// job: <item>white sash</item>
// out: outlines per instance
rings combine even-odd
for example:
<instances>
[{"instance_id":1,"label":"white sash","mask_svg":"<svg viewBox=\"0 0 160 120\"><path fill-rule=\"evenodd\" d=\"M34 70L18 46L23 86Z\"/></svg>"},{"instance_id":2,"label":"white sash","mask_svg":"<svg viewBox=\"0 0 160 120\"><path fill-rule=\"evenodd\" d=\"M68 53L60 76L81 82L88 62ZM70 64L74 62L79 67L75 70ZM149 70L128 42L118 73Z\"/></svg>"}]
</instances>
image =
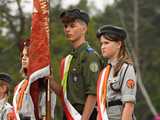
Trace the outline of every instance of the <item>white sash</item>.
<instances>
[{"instance_id":1,"label":"white sash","mask_svg":"<svg viewBox=\"0 0 160 120\"><path fill-rule=\"evenodd\" d=\"M71 104L67 98L67 78L70 65L71 61L73 56L72 55L68 55L65 59L64 63L63 78L61 83L63 87L63 96L62 97L64 98L62 98L67 109L67 111L70 115L69 116L71 116L71 119L70 117L66 119L73 120L81 120L81 115ZM66 116L68 116L67 113L66 112Z\"/></svg>"},{"instance_id":2,"label":"white sash","mask_svg":"<svg viewBox=\"0 0 160 120\"><path fill-rule=\"evenodd\" d=\"M22 86L25 81L24 79L23 81L19 83L15 92L13 99L13 105L16 116L16 119L19 120L20 120L20 118L19 113L23 113L23 115L31 117L31 120L36 120L34 113L34 107L32 99L29 93L24 92L24 95L22 103L22 108L21 106L20 110L17 110L17 100L19 96L19 90L20 90Z\"/></svg>"},{"instance_id":3,"label":"white sash","mask_svg":"<svg viewBox=\"0 0 160 120\"><path fill-rule=\"evenodd\" d=\"M97 96L98 112L98 120L109 120L108 117L106 109L106 103L105 105L106 101L106 96L105 96L107 93L107 82L109 75L111 66L109 65L107 65L107 67L103 69L100 75L99 74L99 78L97 82Z\"/></svg>"}]
</instances>

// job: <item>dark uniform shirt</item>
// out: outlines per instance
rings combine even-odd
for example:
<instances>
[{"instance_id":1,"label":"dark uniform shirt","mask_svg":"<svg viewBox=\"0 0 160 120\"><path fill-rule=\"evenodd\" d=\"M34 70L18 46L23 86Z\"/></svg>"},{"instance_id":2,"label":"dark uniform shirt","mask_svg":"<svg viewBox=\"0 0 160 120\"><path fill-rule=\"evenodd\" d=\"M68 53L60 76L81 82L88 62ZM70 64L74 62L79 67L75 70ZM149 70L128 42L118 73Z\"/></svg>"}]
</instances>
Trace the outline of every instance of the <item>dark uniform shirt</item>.
<instances>
[{"instance_id":1,"label":"dark uniform shirt","mask_svg":"<svg viewBox=\"0 0 160 120\"><path fill-rule=\"evenodd\" d=\"M85 102L88 95L96 95L96 82L98 78L98 74L101 68L101 60L99 56L93 48L92 49L86 41L85 43L80 46L79 48L75 49L73 49L71 53L73 56L69 70L67 84L67 97L72 105L78 110L78 112L82 113Z\"/></svg>"}]
</instances>

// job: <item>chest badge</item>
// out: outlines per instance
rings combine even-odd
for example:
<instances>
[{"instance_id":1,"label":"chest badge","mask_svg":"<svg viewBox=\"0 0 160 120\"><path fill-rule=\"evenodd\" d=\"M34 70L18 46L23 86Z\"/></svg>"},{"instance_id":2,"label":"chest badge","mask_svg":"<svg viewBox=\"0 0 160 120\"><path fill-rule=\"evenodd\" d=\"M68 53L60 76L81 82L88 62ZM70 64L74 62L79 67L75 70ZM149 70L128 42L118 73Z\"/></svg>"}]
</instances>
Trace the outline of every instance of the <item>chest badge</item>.
<instances>
[{"instance_id":1,"label":"chest badge","mask_svg":"<svg viewBox=\"0 0 160 120\"><path fill-rule=\"evenodd\" d=\"M77 82L78 79L77 76L74 76L73 80L75 81L73 82Z\"/></svg>"},{"instance_id":2,"label":"chest badge","mask_svg":"<svg viewBox=\"0 0 160 120\"><path fill-rule=\"evenodd\" d=\"M92 72L97 72L99 68L98 69L98 65L97 62L92 62L89 67Z\"/></svg>"}]
</instances>

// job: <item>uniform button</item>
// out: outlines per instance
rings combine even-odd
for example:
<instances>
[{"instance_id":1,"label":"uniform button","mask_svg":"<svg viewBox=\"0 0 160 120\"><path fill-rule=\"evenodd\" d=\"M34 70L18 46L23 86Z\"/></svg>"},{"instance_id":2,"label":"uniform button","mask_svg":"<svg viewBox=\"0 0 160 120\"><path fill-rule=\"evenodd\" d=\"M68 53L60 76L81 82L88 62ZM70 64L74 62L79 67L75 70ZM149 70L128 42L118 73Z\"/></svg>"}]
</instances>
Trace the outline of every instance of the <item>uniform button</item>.
<instances>
[{"instance_id":1,"label":"uniform button","mask_svg":"<svg viewBox=\"0 0 160 120\"><path fill-rule=\"evenodd\" d=\"M73 68L73 71L76 71L76 68Z\"/></svg>"},{"instance_id":2,"label":"uniform button","mask_svg":"<svg viewBox=\"0 0 160 120\"><path fill-rule=\"evenodd\" d=\"M77 76L74 76L74 82L77 82L78 79Z\"/></svg>"}]
</instances>

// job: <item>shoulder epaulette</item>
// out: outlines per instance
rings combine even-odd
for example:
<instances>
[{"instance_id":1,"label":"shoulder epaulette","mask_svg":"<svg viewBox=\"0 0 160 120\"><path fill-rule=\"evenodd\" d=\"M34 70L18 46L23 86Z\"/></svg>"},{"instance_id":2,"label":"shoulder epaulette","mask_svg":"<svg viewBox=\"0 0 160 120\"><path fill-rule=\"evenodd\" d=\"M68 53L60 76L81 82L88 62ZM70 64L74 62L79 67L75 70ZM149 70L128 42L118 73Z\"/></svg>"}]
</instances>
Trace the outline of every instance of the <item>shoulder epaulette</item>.
<instances>
[{"instance_id":1,"label":"shoulder epaulette","mask_svg":"<svg viewBox=\"0 0 160 120\"><path fill-rule=\"evenodd\" d=\"M8 103L4 103L6 104L4 105L6 109L9 109L13 107L7 102Z\"/></svg>"}]
</instances>

